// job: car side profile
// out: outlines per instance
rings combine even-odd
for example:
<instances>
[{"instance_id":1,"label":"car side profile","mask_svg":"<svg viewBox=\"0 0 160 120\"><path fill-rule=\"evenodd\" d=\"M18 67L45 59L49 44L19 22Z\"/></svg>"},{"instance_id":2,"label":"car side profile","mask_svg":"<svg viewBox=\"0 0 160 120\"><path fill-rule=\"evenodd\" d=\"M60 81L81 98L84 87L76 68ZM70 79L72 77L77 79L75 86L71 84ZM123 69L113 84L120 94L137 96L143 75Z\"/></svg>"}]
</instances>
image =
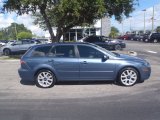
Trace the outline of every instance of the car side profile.
<instances>
[{"instance_id":1,"label":"car side profile","mask_svg":"<svg viewBox=\"0 0 160 120\"><path fill-rule=\"evenodd\" d=\"M22 81L34 81L38 87L47 88L54 86L56 82L63 81L115 81L125 86L132 86L138 82L142 82L150 77L151 69L150 64L144 60L139 58L117 53L113 53L103 48L93 44L87 43L54 43L50 44L37 45L32 47L22 56L21 61L21 66L18 71Z\"/></svg>"},{"instance_id":2,"label":"car side profile","mask_svg":"<svg viewBox=\"0 0 160 120\"><path fill-rule=\"evenodd\" d=\"M14 41L10 43L5 45L6 46L1 47L1 50L4 55L6 55L6 56L16 52L21 53L23 53L27 51L29 47L30 49L30 47L35 45L40 43L36 42L38 41L33 40L21 40L17 41Z\"/></svg>"},{"instance_id":3,"label":"car side profile","mask_svg":"<svg viewBox=\"0 0 160 120\"><path fill-rule=\"evenodd\" d=\"M147 42L151 42L155 43L160 42L160 33L152 33L149 37L149 41Z\"/></svg>"},{"instance_id":4,"label":"car side profile","mask_svg":"<svg viewBox=\"0 0 160 120\"><path fill-rule=\"evenodd\" d=\"M111 39L105 36L104 36L90 35L92 36L88 36L86 37L81 39L80 41L83 42L87 42L95 44L100 46L101 47L102 47L108 50L123 50L121 49L126 48L126 43L125 43L121 40L115 39Z\"/></svg>"}]
</instances>

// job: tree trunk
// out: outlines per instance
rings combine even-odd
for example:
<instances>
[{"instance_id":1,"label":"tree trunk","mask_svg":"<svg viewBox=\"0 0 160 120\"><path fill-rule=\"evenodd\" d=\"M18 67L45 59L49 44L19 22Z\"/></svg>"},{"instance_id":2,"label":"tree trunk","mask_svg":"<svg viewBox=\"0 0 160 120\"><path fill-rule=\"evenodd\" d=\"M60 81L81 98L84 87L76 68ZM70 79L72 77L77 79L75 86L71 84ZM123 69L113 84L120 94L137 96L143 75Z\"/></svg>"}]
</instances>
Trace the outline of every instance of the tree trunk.
<instances>
[{"instance_id":1,"label":"tree trunk","mask_svg":"<svg viewBox=\"0 0 160 120\"><path fill-rule=\"evenodd\" d=\"M57 29L56 38L57 42L59 42L61 37L62 37L63 33L62 29L59 27Z\"/></svg>"},{"instance_id":2,"label":"tree trunk","mask_svg":"<svg viewBox=\"0 0 160 120\"><path fill-rule=\"evenodd\" d=\"M57 37L55 36L50 22L46 14L44 7L40 7L40 12L42 15L45 21L47 27L50 34L50 35L52 42L57 42L59 40L55 38Z\"/></svg>"}]
</instances>

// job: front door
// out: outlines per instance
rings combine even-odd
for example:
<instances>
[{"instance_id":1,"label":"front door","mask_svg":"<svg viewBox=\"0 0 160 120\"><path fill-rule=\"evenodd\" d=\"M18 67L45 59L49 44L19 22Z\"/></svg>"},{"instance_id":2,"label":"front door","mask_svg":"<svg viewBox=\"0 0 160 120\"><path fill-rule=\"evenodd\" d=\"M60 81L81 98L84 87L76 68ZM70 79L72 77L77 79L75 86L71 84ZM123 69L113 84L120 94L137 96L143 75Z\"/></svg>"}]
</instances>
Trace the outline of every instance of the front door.
<instances>
[{"instance_id":1,"label":"front door","mask_svg":"<svg viewBox=\"0 0 160 120\"><path fill-rule=\"evenodd\" d=\"M105 54L100 51L96 49L89 46L84 46L78 45L78 49L80 58L79 57L80 67L80 79L85 80L112 80L114 78L115 68L115 64L112 60L108 59L109 60L103 61L102 59L104 55Z\"/></svg>"}]
</instances>

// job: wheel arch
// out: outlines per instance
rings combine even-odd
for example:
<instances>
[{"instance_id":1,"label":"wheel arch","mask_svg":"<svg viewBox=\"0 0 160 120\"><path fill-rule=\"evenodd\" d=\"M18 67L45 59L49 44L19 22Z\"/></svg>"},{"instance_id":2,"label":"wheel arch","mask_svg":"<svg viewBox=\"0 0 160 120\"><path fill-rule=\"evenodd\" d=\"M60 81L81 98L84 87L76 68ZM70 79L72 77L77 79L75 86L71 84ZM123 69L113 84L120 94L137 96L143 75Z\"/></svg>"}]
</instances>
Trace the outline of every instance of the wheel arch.
<instances>
[{"instance_id":1,"label":"wheel arch","mask_svg":"<svg viewBox=\"0 0 160 120\"><path fill-rule=\"evenodd\" d=\"M117 73L116 80L118 80L120 73L123 69L127 68L131 68L135 69L138 73L138 81L142 80L141 79L141 76L140 71L137 67L130 65L126 66L124 66L119 69Z\"/></svg>"},{"instance_id":2,"label":"wheel arch","mask_svg":"<svg viewBox=\"0 0 160 120\"><path fill-rule=\"evenodd\" d=\"M41 71L44 70L48 70L52 72L52 75L53 73L56 79L56 83L58 80L58 78L56 73L52 68L46 67L40 67L42 68L38 68L35 70L34 77L35 78L36 78L37 74ZM34 79L34 80L35 80L36 79Z\"/></svg>"}]
</instances>

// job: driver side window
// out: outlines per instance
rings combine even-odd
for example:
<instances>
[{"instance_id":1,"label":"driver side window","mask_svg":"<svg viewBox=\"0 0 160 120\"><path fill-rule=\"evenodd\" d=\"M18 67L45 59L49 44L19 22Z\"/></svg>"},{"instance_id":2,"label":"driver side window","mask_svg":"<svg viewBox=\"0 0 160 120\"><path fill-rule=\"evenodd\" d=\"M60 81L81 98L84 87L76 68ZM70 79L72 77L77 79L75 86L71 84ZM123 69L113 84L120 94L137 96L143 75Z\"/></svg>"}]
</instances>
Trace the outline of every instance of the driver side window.
<instances>
[{"instance_id":1,"label":"driver side window","mask_svg":"<svg viewBox=\"0 0 160 120\"><path fill-rule=\"evenodd\" d=\"M78 49L80 57L83 58L101 58L105 55L103 53L91 47L87 46L82 46L78 45Z\"/></svg>"}]
</instances>

